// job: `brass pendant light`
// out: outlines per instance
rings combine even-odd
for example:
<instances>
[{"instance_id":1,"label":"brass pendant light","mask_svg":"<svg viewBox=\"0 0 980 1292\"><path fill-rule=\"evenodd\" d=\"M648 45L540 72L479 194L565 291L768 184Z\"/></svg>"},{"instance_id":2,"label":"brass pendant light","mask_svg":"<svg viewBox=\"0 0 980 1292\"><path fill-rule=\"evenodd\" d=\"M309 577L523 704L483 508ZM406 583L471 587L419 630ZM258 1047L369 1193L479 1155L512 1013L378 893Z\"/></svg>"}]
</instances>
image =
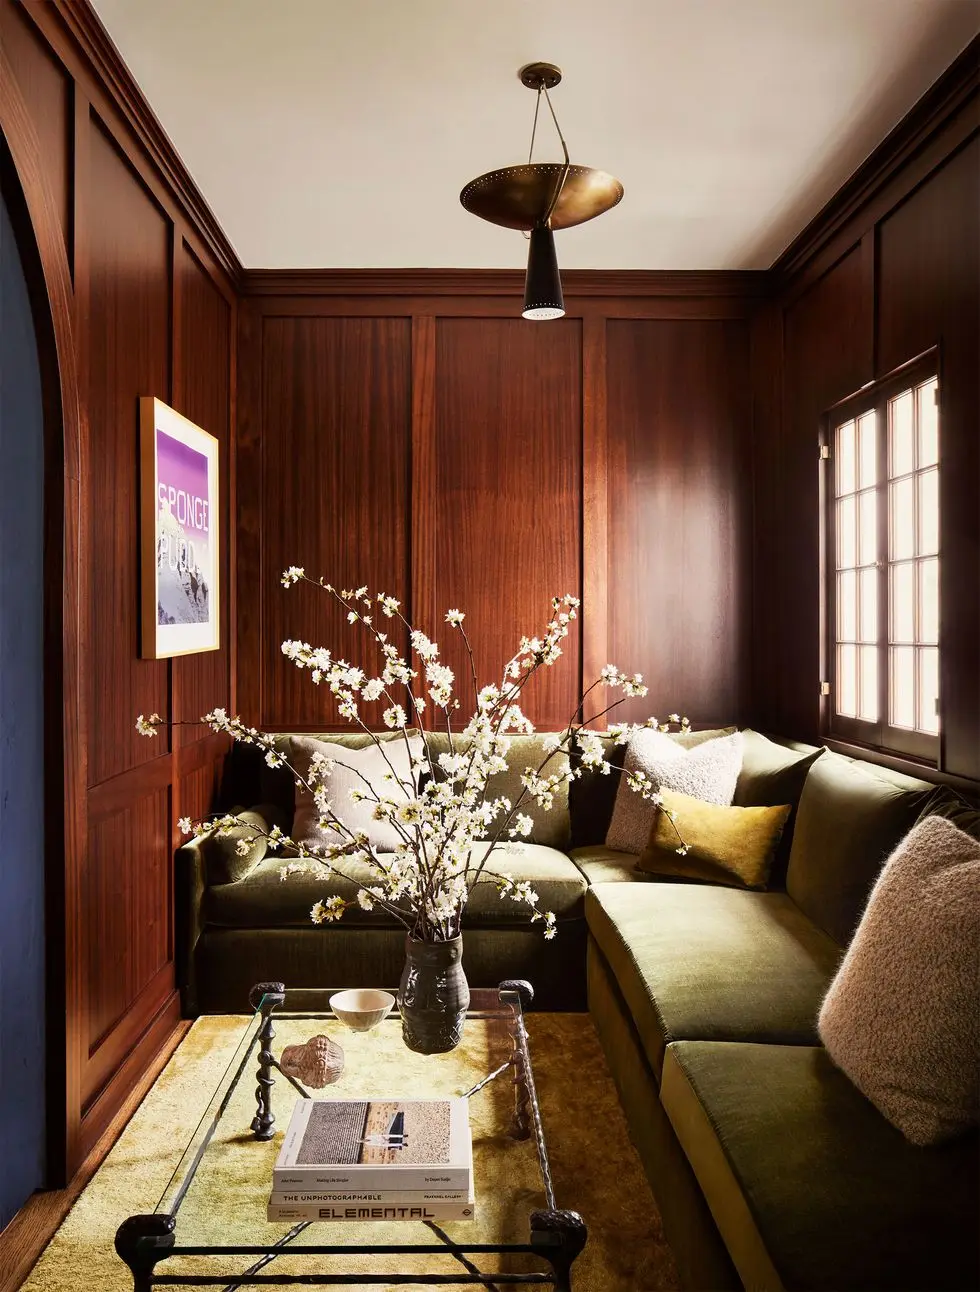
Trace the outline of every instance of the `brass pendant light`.
<instances>
[{"instance_id":1,"label":"brass pendant light","mask_svg":"<svg viewBox=\"0 0 980 1292\"><path fill-rule=\"evenodd\" d=\"M524 85L537 93L528 163L486 173L469 182L460 193L460 202L467 211L501 227L524 231L530 238L523 317L540 321L564 316L564 305L552 231L583 223L614 207L622 198L625 190L619 181L604 171L570 164L568 150L547 92L561 82L562 72L555 64L540 62L523 66L517 74ZM564 163L535 163L531 162L542 93L547 103L564 153Z\"/></svg>"}]
</instances>

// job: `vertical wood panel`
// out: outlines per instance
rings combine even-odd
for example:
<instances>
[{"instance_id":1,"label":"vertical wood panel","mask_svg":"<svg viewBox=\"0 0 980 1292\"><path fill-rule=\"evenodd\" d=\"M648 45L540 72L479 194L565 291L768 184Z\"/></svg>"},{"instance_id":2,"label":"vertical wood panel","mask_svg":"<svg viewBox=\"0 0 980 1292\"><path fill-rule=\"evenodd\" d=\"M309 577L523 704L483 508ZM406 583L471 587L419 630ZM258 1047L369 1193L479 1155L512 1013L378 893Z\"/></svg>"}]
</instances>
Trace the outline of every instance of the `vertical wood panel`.
<instances>
[{"instance_id":1,"label":"vertical wood panel","mask_svg":"<svg viewBox=\"0 0 980 1292\"><path fill-rule=\"evenodd\" d=\"M72 82L62 65L42 41L20 5L11 5L0 17L3 46L38 136L45 174L56 202L69 265L73 264L72 209L72 150L73 128Z\"/></svg>"},{"instance_id":2,"label":"vertical wood panel","mask_svg":"<svg viewBox=\"0 0 980 1292\"><path fill-rule=\"evenodd\" d=\"M939 347L941 390L941 550L943 765L948 772L980 781L980 458L980 183L980 141L976 138L880 226L879 285L880 367L884 373L934 345Z\"/></svg>"},{"instance_id":3,"label":"vertical wood panel","mask_svg":"<svg viewBox=\"0 0 980 1292\"><path fill-rule=\"evenodd\" d=\"M464 609L481 681L497 681L521 634L539 634L551 614L551 597L569 592L581 596L581 323L569 319L559 326L536 326L519 319L440 319L436 327L436 604L440 615L448 608ZM575 626L563 660L534 679L522 701L526 714L542 728L561 728L571 717L578 692L582 640ZM444 659L455 670L464 714L473 712L469 670L459 639L438 622L429 630L444 647Z\"/></svg>"},{"instance_id":4,"label":"vertical wood panel","mask_svg":"<svg viewBox=\"0 0 980 1292\"><path fill-rule=\"evenodd\" d=\"M170 838L168 791L163 790L133 802L132 806L90 827L85 879L86 893L87 1040L90 1057L95 1054L153 978L171 960L171 905L169 900ZM113 947L114 955L106 955L107 947Z\"/></svg>"},{"instance_id":5,"label":"vertical wood panel","mask_svg":"<svg viewBox=\"0 0 980 1292\"><path fill-rule=\"evenodd\" d=\"M752 564L752 621L749 658L752 722L763 730L778 731L780 727L777 681L783 664L781 635L774 620L777 614L775 589L779 587L780 574L778 530L780 501L783 496L781 431L783 359L783 307L775 301L757 312L750 324L750 364L753 396L752 469L752 499L753 533L750 545Z\"/></svg>"},{"instance_id":6,"label":"vertical wood panel","mask_svg":"<svg viewBox=\"0 0 980 1292\"><path fill-rule=\"evenodd\" d=\"M91 208L88 227L90 293L89 384L89 460L92 473L92 500L88 540L89 582L89 774L92 785L160 753L165 734L150 743L134 731L134 714L167 711L167 662L139 659L139 573L138 398L144 394L169 399L170 303L170 227L100 128L93 123L90 139Z\"/></svg>"},{"instance_id":7,"label":"vertical wood panel","mask_svg":"<svg viewBox=\"0 0 980 1292\"><path fill-rule=\"evenodd\" d=\"M234 575L236 594L236 613L233 631L236 637L236 709L253 725L262 720L261 643L263 632L263 560L264 506L265 484L262 467L262 386L264 321L250 301L242 301L238 308L236 358L237 378L235 440L236 489L235 540L236 564Z\"/></svg>"},{"instance_id":8,"label":"vertical wood panel","mask_svg":"<svg viewBox=\"0 0 980 1292\"><path fill-rule=\"evenodd\" d=\"M262 480L263 488L261 664L262 722L271 728L292 729L340 724L332 697L283 659L278 646L287 637L326 646L350 662L377 672L380 654L363 629L348 627L344 614L327 593L302 585L284 591L279 582L283 569L295 564L341 588L365 585L407 602L412 588L409 566L411 403L411 327L408 319L278 318L265 320L263 354Z\"/></svg>"},{"instance_id":9,"label":"vertical wood panel","mask_svg":"<svg viewBox=\"0 0 980 1292\"><path fill-rule=\"evenodd\" d=\"M591 685L609 661L608 636L609 578L607 543L609 510L607 413L607 368L606 319L589 317L583 323L583 431L582 532L583 580L581 633L582 637L582 690ZM585 721L615 697L600 688L591 697L592 702L580 718Z\"/></svg>"},{"instance_id":10,"label":"vertical wood panel","mask_svg":"<svg viewBox=\"0 0 980 1292\"><path fill-rule=\"evenodd\" d=\"M743 643L740 628L741 568L740 547L746 532L747 467L743 451L748 439L747 370L747 330L743 322L675 322L610 320L607 325L608 371L609 651L613 661L629 672L641 671L649 687L648 698L624 703L615 715L637 721L653 713L663 721L669 711L683 712L695 723L731 722L738 714Z\"/></svg>"},{"instance_id":11,"label":"vertical wood panel","mask_svg":"<svg viewBox=\"0 0 980 1292\"><path fill-rule=\"evenodd\" d=\"M412 324L412 430L411 453L411 587L410 622L429 625L435 622L436 556L436 434L435 409L436 318L429 315L414 317ZM423 725L429 727L434 719L432 711L423 711Z\"/></svg>"},{"instance_id":12,"label":"vertical wood panel","mask_svg":"<svg viewBox=\"0 0 980 1292\"><path fill-rule=\"evenodd\" d=\"M175 719L190 722L217 705L227 708L230 703L229 680L231 573L230 557L231 507L229 490L230 434L230 401L229 380L231 332L231 309L182 241L177 249L180 313L179 376L173 406L220 441L219 514L221 623L220 649L173 659ZM207 734L206 727L175 728L173 738L175 747Z\"/></svg>"},{"instance_id":13,"label":"vertical wood panel","mask_svg":"<svg viewBox=\"0 0 980 1292\"><path fill-rule=\"evenodd\" d=\"M780 440L769 448L778 454L780 490L772 499L761 499L757 515L756 544L778 544L774 584L768 588L769 627L780 646L779 672L772 680L773 703L780 730L804 740L819 741L820 633L820 536L818 442L821 416L826 409L872 379L873 347L872 309L868 294L867 258L858 244L785 313L785 399Z\"/></svg>"}]
</instances>

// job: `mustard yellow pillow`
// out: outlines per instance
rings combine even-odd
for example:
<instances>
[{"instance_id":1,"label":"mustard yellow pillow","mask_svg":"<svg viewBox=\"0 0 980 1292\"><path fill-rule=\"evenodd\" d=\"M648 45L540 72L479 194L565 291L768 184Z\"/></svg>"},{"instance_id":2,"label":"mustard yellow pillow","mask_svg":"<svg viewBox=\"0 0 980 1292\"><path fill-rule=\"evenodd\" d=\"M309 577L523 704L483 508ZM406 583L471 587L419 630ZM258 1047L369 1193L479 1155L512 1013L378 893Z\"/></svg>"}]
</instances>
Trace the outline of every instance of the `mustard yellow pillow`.
<instances>
[{"instance_id":1,"label":"mustard yellow pillow","mask_svg":"<svg viewBox=\"0 0 980 1292\"><path fill-rule=\"evenodd\" d=\"M763 890L785 824L792 810L790 805L770 807L725 807L699 800L675 791L662 789L663 807L657 811L646 848L637 861L639 868L656 875L700 880ZM682 855L677 851L682 839L687 851Z\"/></svg>"}]
</instances>

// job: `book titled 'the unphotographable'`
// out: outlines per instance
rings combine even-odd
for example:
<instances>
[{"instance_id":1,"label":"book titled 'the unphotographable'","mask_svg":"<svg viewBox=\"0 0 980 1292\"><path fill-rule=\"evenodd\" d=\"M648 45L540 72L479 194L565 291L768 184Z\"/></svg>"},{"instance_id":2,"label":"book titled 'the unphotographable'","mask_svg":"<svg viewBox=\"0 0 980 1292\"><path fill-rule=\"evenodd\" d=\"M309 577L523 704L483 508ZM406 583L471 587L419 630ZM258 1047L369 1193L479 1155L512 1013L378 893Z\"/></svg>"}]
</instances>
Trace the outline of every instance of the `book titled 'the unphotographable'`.
<instances>
[{"instance_id":1,"label":"book titled 'the unphotographable'","mask_svg":"<svg viewBox=\"0 0 980 1292\"><path fill-rule=\"evenodd\" d=\"M331 1099L298 1099L273 1172L273 1191L281 1192L459 1191L469 1198L472 1191L471 1147L466 1098L438 1100L387 1098L362 1101Z\"/></svg>"},{"instance_id":2,"label":"book titled 'the unphotographable'","mask_svg":"<svg viewBox=\"0 0 980 1292\"><path fill-rule=\"evenodd\" d=\"M475 1200L472 1193L468 1198L454 1201L437 1200L400 1202L390 1200L365 1202L340 1201L328 1202L321 1200L304 1203L278 1203L270 1199L267 1209L267 1218L270 1222L297 1221L336 1221L469 1220L475 1216Z\"/></svg>"}]
</instances>

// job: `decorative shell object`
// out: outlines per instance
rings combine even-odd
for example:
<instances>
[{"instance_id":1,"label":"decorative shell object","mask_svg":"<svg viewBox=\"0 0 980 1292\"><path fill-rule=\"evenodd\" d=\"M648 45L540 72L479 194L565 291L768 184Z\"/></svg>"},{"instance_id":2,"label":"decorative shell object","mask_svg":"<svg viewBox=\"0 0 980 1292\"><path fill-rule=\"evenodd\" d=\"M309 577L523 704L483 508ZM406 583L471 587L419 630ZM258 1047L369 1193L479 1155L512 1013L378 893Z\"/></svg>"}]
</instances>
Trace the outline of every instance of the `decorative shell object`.
<instances>
[{"instance_id":1,"label":"decorative shell object","mask_svg":"<svg viewBox=\"0 0 980 1292\"><path fill-rule=\"evenodd\" d=\"M309 1088L320 1089L337 1081L343 1072L345 1059L343 1048L325 1035L319 1033L303 1044L288 1046L283 1049L280 1065L283 1072Z\"/></svg>"}]
</instances>

